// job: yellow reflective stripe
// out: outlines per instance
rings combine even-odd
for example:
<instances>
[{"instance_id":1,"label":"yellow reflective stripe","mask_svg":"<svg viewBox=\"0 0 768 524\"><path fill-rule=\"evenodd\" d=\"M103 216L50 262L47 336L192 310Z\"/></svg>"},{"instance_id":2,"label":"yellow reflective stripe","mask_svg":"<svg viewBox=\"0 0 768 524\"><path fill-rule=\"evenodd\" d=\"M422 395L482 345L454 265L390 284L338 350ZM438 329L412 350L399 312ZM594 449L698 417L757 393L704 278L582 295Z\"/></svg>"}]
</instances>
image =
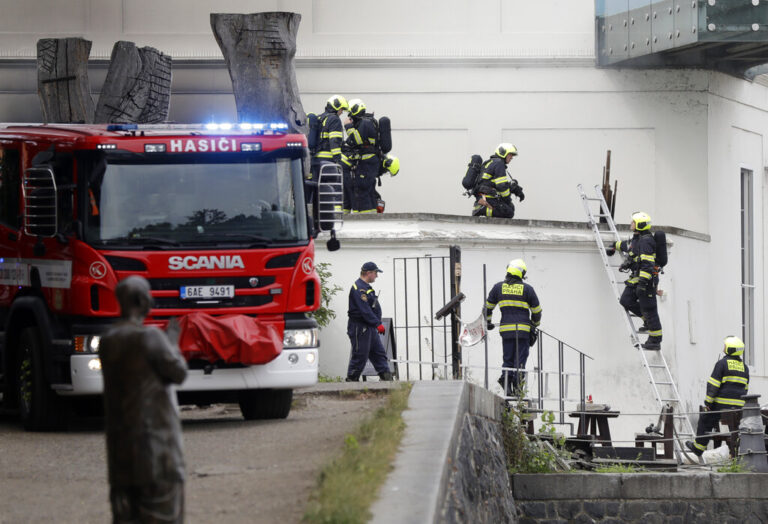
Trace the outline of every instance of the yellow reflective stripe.
<instances>
[{"instance_id":1,"label":"yellow reflective stripe","mask_svg":"<svg viewBox=\"0 0 768 524\"><path fill-rule=\"evenodd\" d=\"M333 156L333 154L329 151L321 151L317 153L316 157L321 158L332 158Z\"/></svg>"},{"instance_id":2,"label":"yellow reflective stripe","mask_svg":"<svg viewBox=\"0 0 768 524\"><path fill-rule=\"evenodd\" d=\"M706 446L700 444L694 441L694 447L695 447L700 450L704 451L707 449Z\"/></svg>"},{"instance_id":3,"label":"yellow reflective stripe","mask_svg":"<svg viewBox=\"0 0 768 524\"><path fill-rule=\"evenodd\" d=\"M362 140L358 130L354 129L352 129L349 134L354 138L356 144L358 145L362 145Z\"/></svg>"},{"instance_id":4,"label":"yellow reflective stripe","mask_svg":"<svg viewBox=\"0 0 768 524\"><path fill-rule=\"evenodd\" d=\"M662 330L655 330L651 331L647 331L650 336L658 336L658 337L662 336Z\"/></svg>"},{"instance_id":5,"label":"yellow reflective stripe","mask_svg":"<svg viewBox=\"0 0 768 524\"><path fill-rule=\"evenodd\" d=\"M638 282L640 280L636 277L631 277L625 282L629 284L634 284Z\"/></svg>"},{"instance_id":6,"label":"yellow reflective stripe","mask_svg":"<svg viewBox=\"0 0 768 524\"><path fill-rule=\"evenodd\" d=\"M528 303L523 301L509 300L503 300L498 303L499 307L517 307L522 308L529 309L530 307Z\"/></svg>"},{"instance_id":7,"label":"yellow reflective stripe","mask_svg":"<svg viewBox=\"0 0 768 524\"><path fill-rule=\"evenodd\" d=\"M492 309L496 307L496 304L488 301L486 301L486 308Z\"/></svg>"},{"instance_id":8,"label":"yellow reflective stripe","mask_svg":"<svg viewBox=\"0 0 768 524\"><path fill-rule=\"evenodd\" d=\"M746 403L743 399L734 399L719 397L715 397L714 402L725 405L742 406Z\"/></svg>"},{"instance_id":9,"label":"yellow reflective stripe","mask_svg":"<svg viewBox=\"0 0 768 524\"><path fill-rule=\"evenodd\" d=\"M639 277L642 278L649 280L651 279L651 274L645 271L641 271L643 270L639 271Z\"/></svg>"},{"instance_id":10,"label":"yellow reflective stripe","mask_svg":"<svg viewBox=\"0 0 768 524\"><path fill-rule=\"evenodd\" d=\"M616 250L620 250L621 241L616 241L614 245L614 246Z\"/></svg>"},{"instance_id":11,"label":"yellow reflective stripe","mask_svg":"<svg viewBox=\"0 0 768 524\"><path fill-rule=\"evenodd\" d=\"M489 173L483 173L482 177L481 178L485 180L489 180L491 176L491 174Z\"/></svg>"},{"instance_id":12,"label":"yellow reflective stripe","mask_svg":"<svg viewBox=\"0 0 768 524\"><path fill-rule=\"evenodd\" d=\"M371 289L366 290L366 293L372 293L373 291L372 287Z\"/></svg>"},{"instance_id":13,"label":"yellow reflective stripe","mask_svg":"<svg viewBox=\"0 0 768 524\"><path fill-rule=\"evenodd\" d=\"M486 212L486 217L492 217L492 209L487 207L486 206L485 214Z\"/></svg>"},{"instance_id":14,"label":"yellow reflective stripe","mask_svg":"<svg viewBox=\"0 0 768 524\"><path fill-rule=\"evenodd\" d=\"M498 177L492 180L493 183L496 184L500 184L506 182L507 182L507 180L506 176L501 176L503 177Z\"/></svg>"},{"instance_id":15,"label":"yellow reflective stripe","mask_svg":"<svg viewBox=\"0 0 768 524\"><path fill-rule=\"evenodd\" d=\"M339 146L338 148L334 148L330 151L333 156L342 154L341 153L341 149Z\"/></svg>"},{"instance_id":16,"label":"yellow reflective stripe","mask_svg":"<svg viewBox=\"0 0 768 524\"><path fill-rule=\"evenodd\" d=\"M341 138L343 137L343 133L340 131L332 131L334 132L327 133L327 137L330 138Z\"/></svg>"},{"instance_id":17,"label":"yellow reflective stripe","mask_svg":"<svg viewBox=\"0 0 768 524\"><path fill-rule=\"evenodd\" d=\"M655 255L649 255L641 254L640 257L641 260L651 261L655 261Z\"/></svg>"},{"instance_id":18,"label":"yellow reflective stripe","mask_svg":"<svg viewBox=\"0 0 768 524\"><path fill-rule=\"evenodd\" d=\"M724 377L723 378L723 382L732 382L747 385L748 383L748 379L744 377L730 376L726 376Z\"/></svg>"},{"instance_id":19,"label":"yellow reflective stripe","mask_svg":"<svg viewBox=\"0 0 768 524\"><path fill-rule=\"evenodd\" d=\"M706 395L705 398L705 402L714 402L714 398L708 395Z\"/></svg>"},{"instance_id":20,"label":"yellow reflective stripe","mask_svg":"<svg viewBox=\"0 0 768 524\"><path fill-rule=\"evenodd\" d=\"M712 377L711 376L708 380L708 383L716 387L720 387L721 386L721 382L717 380Z\"/></svg>"},{"instance_id":21,"label":"yellow reflective stripe","mask_svg":"<svg viewBox=\"0 0 768 524\"><path fill-rule=\"evenodd\" d=\"M504 324L500 325L500 332L509 331L523 331L530 332L530 326L526 324Z\"/></svg>"},{"instance_id":22,"label":"yellow reflective stripe","mask_svg":"<svg viewBox=\"0 0 768 524\"><path fill-rule=\"evenodd\" d=\"M377 156L373 153L369 154L365 154L360 157L362 160L366 160L371 158L375 156Z\"/></svg>"},{"instance_id":23,"label":"yellow reflective stripe","mask_svg":"<svg viewBox=\"0 0 768 524\"><path fill-rule=\"evenodd\" d=\"M498 193L499 196L504 197L509 196L511 192L511 190L509 189L506 190Z\"/></svg>"},{"instance_id":24,"label":"yellow reflective stripe","mask_svg":"<svg viewBox=\"0 0 768 524\"><path fill-rule=\"evenodd\" d=\"M542 307L540 305L532 308L531 307L531 312L534 313L538 313L542 311Z\"/></svg>"},{"instance_id":25,"label":"yellow reflective stripe","mask_svg":"<svg viewBox=\"0 0 768 524\"><path fill-rule=\"evenodd\" d=\"M369 209L367 210L353 210L352 213L355 214L364 214L377 213L377 209Z\"/></svg>"},{"instance_id":26,"label":"yellow reflective stripe","mask_svg":"<svg viewBox=\"0 0 768 524\"><path fill-rule=\"evenodd\" d=\"M353 283L353 286L356 291L358 288L359 287L355 284L357 283Z\"/></svg>"},{"instance_id":27,"label":"yellow reflective stripe","mask_svg":"<svg viewBox=\"0 0 768 524\"><path fill-rule=\"evenodd\" d=\"M376 141L376 139L374 138L368 138L368 140L369 144L374 145L375 145Z\"/></svg>"}]
</instances>

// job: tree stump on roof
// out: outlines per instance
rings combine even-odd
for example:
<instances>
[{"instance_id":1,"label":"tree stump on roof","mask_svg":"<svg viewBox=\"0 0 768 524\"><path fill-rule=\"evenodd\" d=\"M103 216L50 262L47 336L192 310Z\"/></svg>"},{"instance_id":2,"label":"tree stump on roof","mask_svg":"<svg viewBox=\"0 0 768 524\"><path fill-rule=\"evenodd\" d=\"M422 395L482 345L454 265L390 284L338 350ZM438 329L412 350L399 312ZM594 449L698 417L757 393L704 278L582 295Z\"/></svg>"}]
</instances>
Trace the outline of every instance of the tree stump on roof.
<instances>
[{"instance_id":1,"label":"tree stump on roof","mask_svg":"<svg viewBox=\"0 0 768 524\"><path fill-rule=\"evenodd\" d=\"M137 48L134 42L118 41L113 47L109 68L96 110L94 122L99 123L159 123L167 120L170 102L172 71L172 58L151 47Z\"/></svg>"},{"instance_id":2,"label":"tree stump on roof","mask_svg":"<svg viewBox=\"0 0 768 524\"><path fill-rule=\"evenodd\" d=\"M305 133L307 129L306 116L301 103L294 68L294 59L296 48L296 36L302 15L286 12L266 12L251 14L211 14L210 19L213 32L228 67L233 86L239 122L285 122L293 132Z\"/></svg>"},{"instance_id":3,"label":"tree stump on roof","mask_svg":"<svg viewBox=\"0 0 768 524\"><path fill-rule=\"evenodd\" d=\"M38 39L37 47L38 93L41 103L44 121L51 123L92 123L94 115L94 104L91 96L87 68L91 45L90 41L80 38L66 38L52 39Z\"/></svg>"}]
</instances>

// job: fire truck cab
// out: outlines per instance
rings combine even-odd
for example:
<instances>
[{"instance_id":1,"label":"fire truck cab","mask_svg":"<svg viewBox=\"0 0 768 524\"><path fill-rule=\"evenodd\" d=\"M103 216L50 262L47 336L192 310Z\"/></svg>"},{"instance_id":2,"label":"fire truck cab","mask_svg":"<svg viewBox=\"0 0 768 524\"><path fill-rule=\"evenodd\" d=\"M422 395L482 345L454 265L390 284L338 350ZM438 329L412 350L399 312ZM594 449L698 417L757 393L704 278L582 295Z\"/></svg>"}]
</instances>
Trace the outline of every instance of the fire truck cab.
<instances>
[{"instance_id":1,"label":"fire truck cab","mask_svg":"<svg viewBox=\"0 0 768 524\"><path fill-rule=\"evenodd\" d=\"M294 388L314 384L318 375L318 326L309 314L320 306L320 282L314 268L314 238L318 232L305 204L304 173L307 148L304 135L288 133L284 124L188 125L129 125L9 124L0 126L0 316L0 368L3 405L19 411L24 427L32 431L61 427L73 397L100 395L102 386L98 349L100 336L121 314L113 292L118 280L140 274L150 282L154 305L145 323L164 327L171 318L237 319L238 325L266 330L273 343L264 342L250 350L226 353L220 332L206 338L206 352L183 352L190 368L188 378L178 389L180 403L238 402L245 419L287 417ZM210 334L204 325L199 333Z\"/></svg>"}]
</instances>

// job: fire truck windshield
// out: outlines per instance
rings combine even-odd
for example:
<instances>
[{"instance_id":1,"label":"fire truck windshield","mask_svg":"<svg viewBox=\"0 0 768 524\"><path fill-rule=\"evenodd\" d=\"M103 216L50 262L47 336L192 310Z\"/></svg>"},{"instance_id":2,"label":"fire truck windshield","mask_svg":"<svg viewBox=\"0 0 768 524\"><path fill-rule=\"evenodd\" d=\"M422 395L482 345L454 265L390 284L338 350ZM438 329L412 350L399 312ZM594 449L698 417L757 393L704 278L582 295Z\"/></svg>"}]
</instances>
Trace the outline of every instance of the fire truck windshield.
<instances>
[{"instance_id":1,"label":"fire truck windshield","mask_svg":"<svg viewBox=\"0 0 768 524\"><path fill-rule=\"evenodd\" d=\"M94 246L163 249L191 246L212 248L223 244L259 247L280 244L305 243L309 238L303 192L302 158L235 153L223 154L153 154L99 153L88 170L84 210L85 240Z\"/></svg>"}]
</instances>

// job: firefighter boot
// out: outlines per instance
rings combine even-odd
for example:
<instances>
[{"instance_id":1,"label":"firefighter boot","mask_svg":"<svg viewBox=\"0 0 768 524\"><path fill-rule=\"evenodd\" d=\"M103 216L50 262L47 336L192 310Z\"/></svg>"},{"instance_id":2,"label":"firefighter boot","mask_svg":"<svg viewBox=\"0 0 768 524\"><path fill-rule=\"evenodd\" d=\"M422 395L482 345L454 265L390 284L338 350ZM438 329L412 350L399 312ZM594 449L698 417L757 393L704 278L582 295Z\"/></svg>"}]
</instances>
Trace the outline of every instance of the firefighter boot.
<instances>
[{"instance_id":1,"label":"firefighter boot","mask_svg":"<svg viewBox=\"0 0 768 524\"><path fill-rule=\"evenodd\" d=\"M697 448L691 440L685 442L685 444L686 448L697 456L697 457L701 457L703 453L703 451Z\"/></svg>"},{"instance_id":2,"label":"firefighter boot","mask_svg":"<svg viewBox=\"0 0 768 524\"><path fill-rule=\"evenodd\" d=\"M393 377L392 373L391 373L387 371L379 373L380 380L383 381L393 381Z\"/></svg>"},{"instance_id":3,"label":"firefighter boot","mask_svg":"<svg viewBox=\"0 0 768 524\"><path fill-rule=\"evenodd\" d=\"M648 350L654 350L656 351L661 349L661 337L657 336L650 336L646 342L642 344L642 348Z\"/></svg>"}]
</instances>

